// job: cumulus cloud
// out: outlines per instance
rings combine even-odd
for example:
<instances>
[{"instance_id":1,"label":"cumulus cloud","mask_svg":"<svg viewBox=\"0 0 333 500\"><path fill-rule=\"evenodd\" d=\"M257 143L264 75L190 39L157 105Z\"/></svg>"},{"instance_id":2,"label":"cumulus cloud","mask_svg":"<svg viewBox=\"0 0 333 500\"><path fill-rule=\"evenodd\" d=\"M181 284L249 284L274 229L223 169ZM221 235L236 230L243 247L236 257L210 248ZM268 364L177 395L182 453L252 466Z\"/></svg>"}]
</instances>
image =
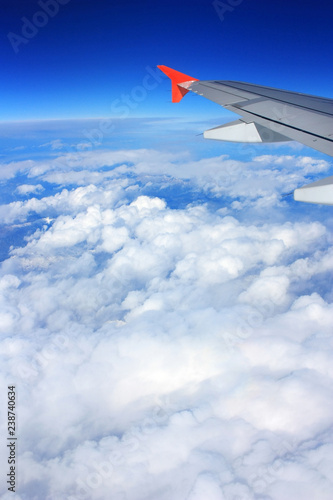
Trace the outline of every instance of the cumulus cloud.
<instances>
[{"instance_id":1,"label":"cumulus cloud","mask_svg":"<svg viewBox=\"0 0 333 500\"><path fill-rule=\"evenodd\" d=\"M1 177L5 179L14 177L18 171L32 178L40 178L44 181L60 185L85 185L91 183L100 184L109 179L135 175L140 179L152 176L156 180L157 175L161 176L160 181L168 182L172 179L189 180L201 190L214 196L226 195L232 198L241 197L246 203L263 202L271 206L275 205L281 193L287 193L303 184L307 183L307 176L312 177L324 172L328 172L331 167L330 162L309 157L263 155L254 157L252 161L233 160L226 155L198 160L194 160L186 153L170 153L144 149L139 150L97 151L79 151L68 153L43 161L26 160L1 165Z\"/></svg>"},{"instance_id":2,"label":"cumulus cloud","mask_svg":"<svg viewBox=\"0 0 333 500\"><path fill-rule=\"evenodd\" d=\"M0 211L2 223L24 222L32 217L53 217L14 246L2 264L0 285L1 383L4 394L9 380L16 383L19 396L19 488L16 500L45 499L189 500L330 499L332 490L332 327L333 309L330 277L333 269L332 236L326 219L306 216L290 221L281 208L279 217L263 221L258 200L275 209L286 205L278 199L291 164L298 163L289 187L308 175L330 167L326 162L309 158L259 157L247 164L222 157L195 161L185 154L181 156L147 150L80 153L59 173L54 166L64 158L26 163L16 168L39 182L72 183L54 194L5 204ZM228 203L216 210L199 201L172 208L158 193L172 179L191 182L199 197L208 192L218 197L228 190ZM239 215L243 209L232 205L233 200L253 209L251 221ZM142 194L143 187L155 185L155 195ZM4 485L1 499L8 500ZM3 463L7 450L1 449Z\"/></svg>"},{"instance_id":3,"label":"cumulus cloud","mask_svg":"<svg viewBox=\"0 0 333 500\"><path fill-rule=\"evenodd\" d=\"M35 185L27 184L21 184L23 185L19 185L16 189L17 192L22 195L26 195L38 193L43 191L44 189L42 185L40 184Z\"/></svg>"}]
</instances>

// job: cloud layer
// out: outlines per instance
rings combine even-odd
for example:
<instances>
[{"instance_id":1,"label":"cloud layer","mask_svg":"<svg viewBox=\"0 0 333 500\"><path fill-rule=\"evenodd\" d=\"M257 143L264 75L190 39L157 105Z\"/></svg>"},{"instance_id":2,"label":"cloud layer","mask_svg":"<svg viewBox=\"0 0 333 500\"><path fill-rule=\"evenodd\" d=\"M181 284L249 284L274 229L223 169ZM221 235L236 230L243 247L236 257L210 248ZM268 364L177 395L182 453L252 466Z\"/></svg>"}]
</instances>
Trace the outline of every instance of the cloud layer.
<instances>
[{"instance_id":1,"label":"cloud layer","mask_svg":"<svg viewBox=\"0 0 333 500\"><path fill-rule=\"evenodd\" d=\"M223 157L194 160L187 154L158 153L152 150L87 151L46 160L31 160L3 166L2 179L10 179L18 173L26 179L16 190L22 198L3 205L0 210L1 224L32 224L24 242L13 246L2 266L0 286L1 380L3 395L9 382L16 381L19 397L19 488L14 500L102 499L137 500L253 500L332 499L332 292L333 255L328 221L308 214L293 219L289 202L281 199L281 192L291 190L308 176L329 170L327 161L304 157L261 156L248 163ZM199 201L186 203L185 191L195 193ZM1 499L13 498L4 485ZM181 188L179 207L172 198Z\"/></svg>"}]
</instances>

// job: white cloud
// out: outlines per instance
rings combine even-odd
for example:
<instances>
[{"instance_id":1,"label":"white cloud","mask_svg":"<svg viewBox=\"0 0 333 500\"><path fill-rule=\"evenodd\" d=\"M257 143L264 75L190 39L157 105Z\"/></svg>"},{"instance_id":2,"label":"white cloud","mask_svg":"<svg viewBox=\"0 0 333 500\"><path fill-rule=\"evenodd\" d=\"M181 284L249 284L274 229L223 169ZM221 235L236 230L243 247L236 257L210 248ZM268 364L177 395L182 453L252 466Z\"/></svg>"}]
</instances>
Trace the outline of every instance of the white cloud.
<instances>
[{"instance_id":1,"label":"white cloud","mask_svg":"<svg viewBox=\"0 0 333 500\"><path fill-rule=\"evenodd\" d=\"M74 147L79 151L87 149L91 149L92 148L92 144L88 142L81 142L83 143L73 144L72 147Z\"/></svg>"},{"instance_id":2,"label":"white cloud","mask_svg":"<svg viewBox=\"0 0 333 500\"><path fill-rule=\"evenodd\" d=\"M43 186L40 184L35 185L23 184L24 185L19 185L16 190L19 194L24 195L26 195L38 193L44 190Z\"/></svg>"},{"instance_id":3,"label":"white cloud","mask_svg":"<svg viewBox=\"0 0 333 500\"><path fill-rule=\"evenodd\" d=\"M45 143L38 147L43 147L48 148L48 147L53 150L59 150L64 148L65 146L65 144L59 139L55 139L57 140L53 140L47 143Z\"/></svg>"},{"instance_id":4,"label":"white cloud","mask_svg":"<svg viewBox=\"0 0 333 500\"><path fill-rule=\"evenodd\" d=\"M329 223L307 216L289 222L281 209L278 219L262 219L258 198L275 207L281 205L277 198L293 159L261 158L246 166L245 181L234 168L245 168L244 164L223 157L196 161L166 153L159 156L154 151L142 150L134 152L85 152L57 182L64 183L74 171L80 186L43 197L2 205L1 222L25 221L30 214L53 218L52 224L41 227L14 248L2 265L0 282L2 394L8 380L16 382L18 394L20 500L97 499L142 500L257 499L287 500L296 498L330 500L332 488L332 347L330 342L333 313L330 280L333 264ZM160 187L165 181L164 174L183 180L189 178L200 192L221 192L227 189L221 168L231 169L229 188L245 207L250 205L259 218L241 219L237 210L229 205L217 211L202 203L171 209L161 197L142 194L143 176ZM25 172L41 181L55 173L53 161L24 163ZM305 176L305 169L327 168L310 159L300 160L293 183ZM84 183L87 173L98 175L98 184ZM104 177L104 165L112 165L112 177ZM0 449L1 459L5 461L5 449ZM7 435L2 421L1 435ZM4 487L1 498L8 500Z\"/></svg>"},{"instance_id":5,"label":"white cloud","mask_svg":"<svg viewBox=\"0 0 333 500\"><path fill-rule=\"evenodd\" d=\"M226 196L233 198L241 198L233 208L247 209L252 206L263 210L283 204L281 196L308 182L307 176L314 175L320 178L324 172L328 172L331 166L328 161L299 156L281 156L267 155L256 157L251 161L230 160L226 155L198 160L191 159L187 153L170 153L144 149L136 150L102 151L77 151L70 153L65 153L58 157L43 161L24 161L1 164L1 179L13 178L17 172L25 173L30 178L40 178L44 181L63 186L73 185L102 184L108 179L127 178L131 175L149 182L149 175L156 181L156 176L160 175L161 185L170 183L174 179L190 182L199 189L215 197Z\"/></svg>"}]
</instances>

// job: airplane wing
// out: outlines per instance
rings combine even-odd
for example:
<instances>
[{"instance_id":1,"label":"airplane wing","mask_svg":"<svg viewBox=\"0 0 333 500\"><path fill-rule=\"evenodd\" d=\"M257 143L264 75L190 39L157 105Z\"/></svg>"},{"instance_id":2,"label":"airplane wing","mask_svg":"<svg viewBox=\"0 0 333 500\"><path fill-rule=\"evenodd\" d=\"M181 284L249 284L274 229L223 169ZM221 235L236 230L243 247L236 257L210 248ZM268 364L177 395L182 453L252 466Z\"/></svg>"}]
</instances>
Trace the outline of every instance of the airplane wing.
<instances>
[{"instance_id":1,"label":"airplane wing","mask_svg":"<svg viewBox=\"0 0 333 500\"><path fill-rule=\"evenodd\" d=\"M208 99L238 114L241 118L233 122L205 131L203 138L237 142L263 143L295 140L305 145L329 155L333 157L333 99L320 97L247 83L232 81L219 81L215 80L201 81L165 66L157 67L171 79L172 87L172 102L179 102L187 92L191 91ZM295 190L294 195L294 200L333 205L333 178L328 178L327 182L319 181Z\"/></svg>"}]
</instances>

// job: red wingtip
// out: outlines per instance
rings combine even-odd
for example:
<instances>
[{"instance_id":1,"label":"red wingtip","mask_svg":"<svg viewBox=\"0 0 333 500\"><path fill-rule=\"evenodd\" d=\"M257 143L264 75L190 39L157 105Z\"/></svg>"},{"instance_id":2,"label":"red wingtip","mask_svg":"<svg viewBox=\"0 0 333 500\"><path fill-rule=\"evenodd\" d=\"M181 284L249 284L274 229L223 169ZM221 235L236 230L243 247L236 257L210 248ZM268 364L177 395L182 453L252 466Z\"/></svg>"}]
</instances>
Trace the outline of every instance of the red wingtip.
<instances>
[{"instance_id":1,"label":"red wingtip","mask_svg":"<svg viewBox=\"0 0 333 500\"><path fill-rule=\"evenodd\" d=\"M188 90L178 85L190 81L199 81L197 79L185 74L163 65L156 66L165 74L171 79L172 85L172 102L180 102L183 97L187 94Z\"/></svg>"}]
</instances>

